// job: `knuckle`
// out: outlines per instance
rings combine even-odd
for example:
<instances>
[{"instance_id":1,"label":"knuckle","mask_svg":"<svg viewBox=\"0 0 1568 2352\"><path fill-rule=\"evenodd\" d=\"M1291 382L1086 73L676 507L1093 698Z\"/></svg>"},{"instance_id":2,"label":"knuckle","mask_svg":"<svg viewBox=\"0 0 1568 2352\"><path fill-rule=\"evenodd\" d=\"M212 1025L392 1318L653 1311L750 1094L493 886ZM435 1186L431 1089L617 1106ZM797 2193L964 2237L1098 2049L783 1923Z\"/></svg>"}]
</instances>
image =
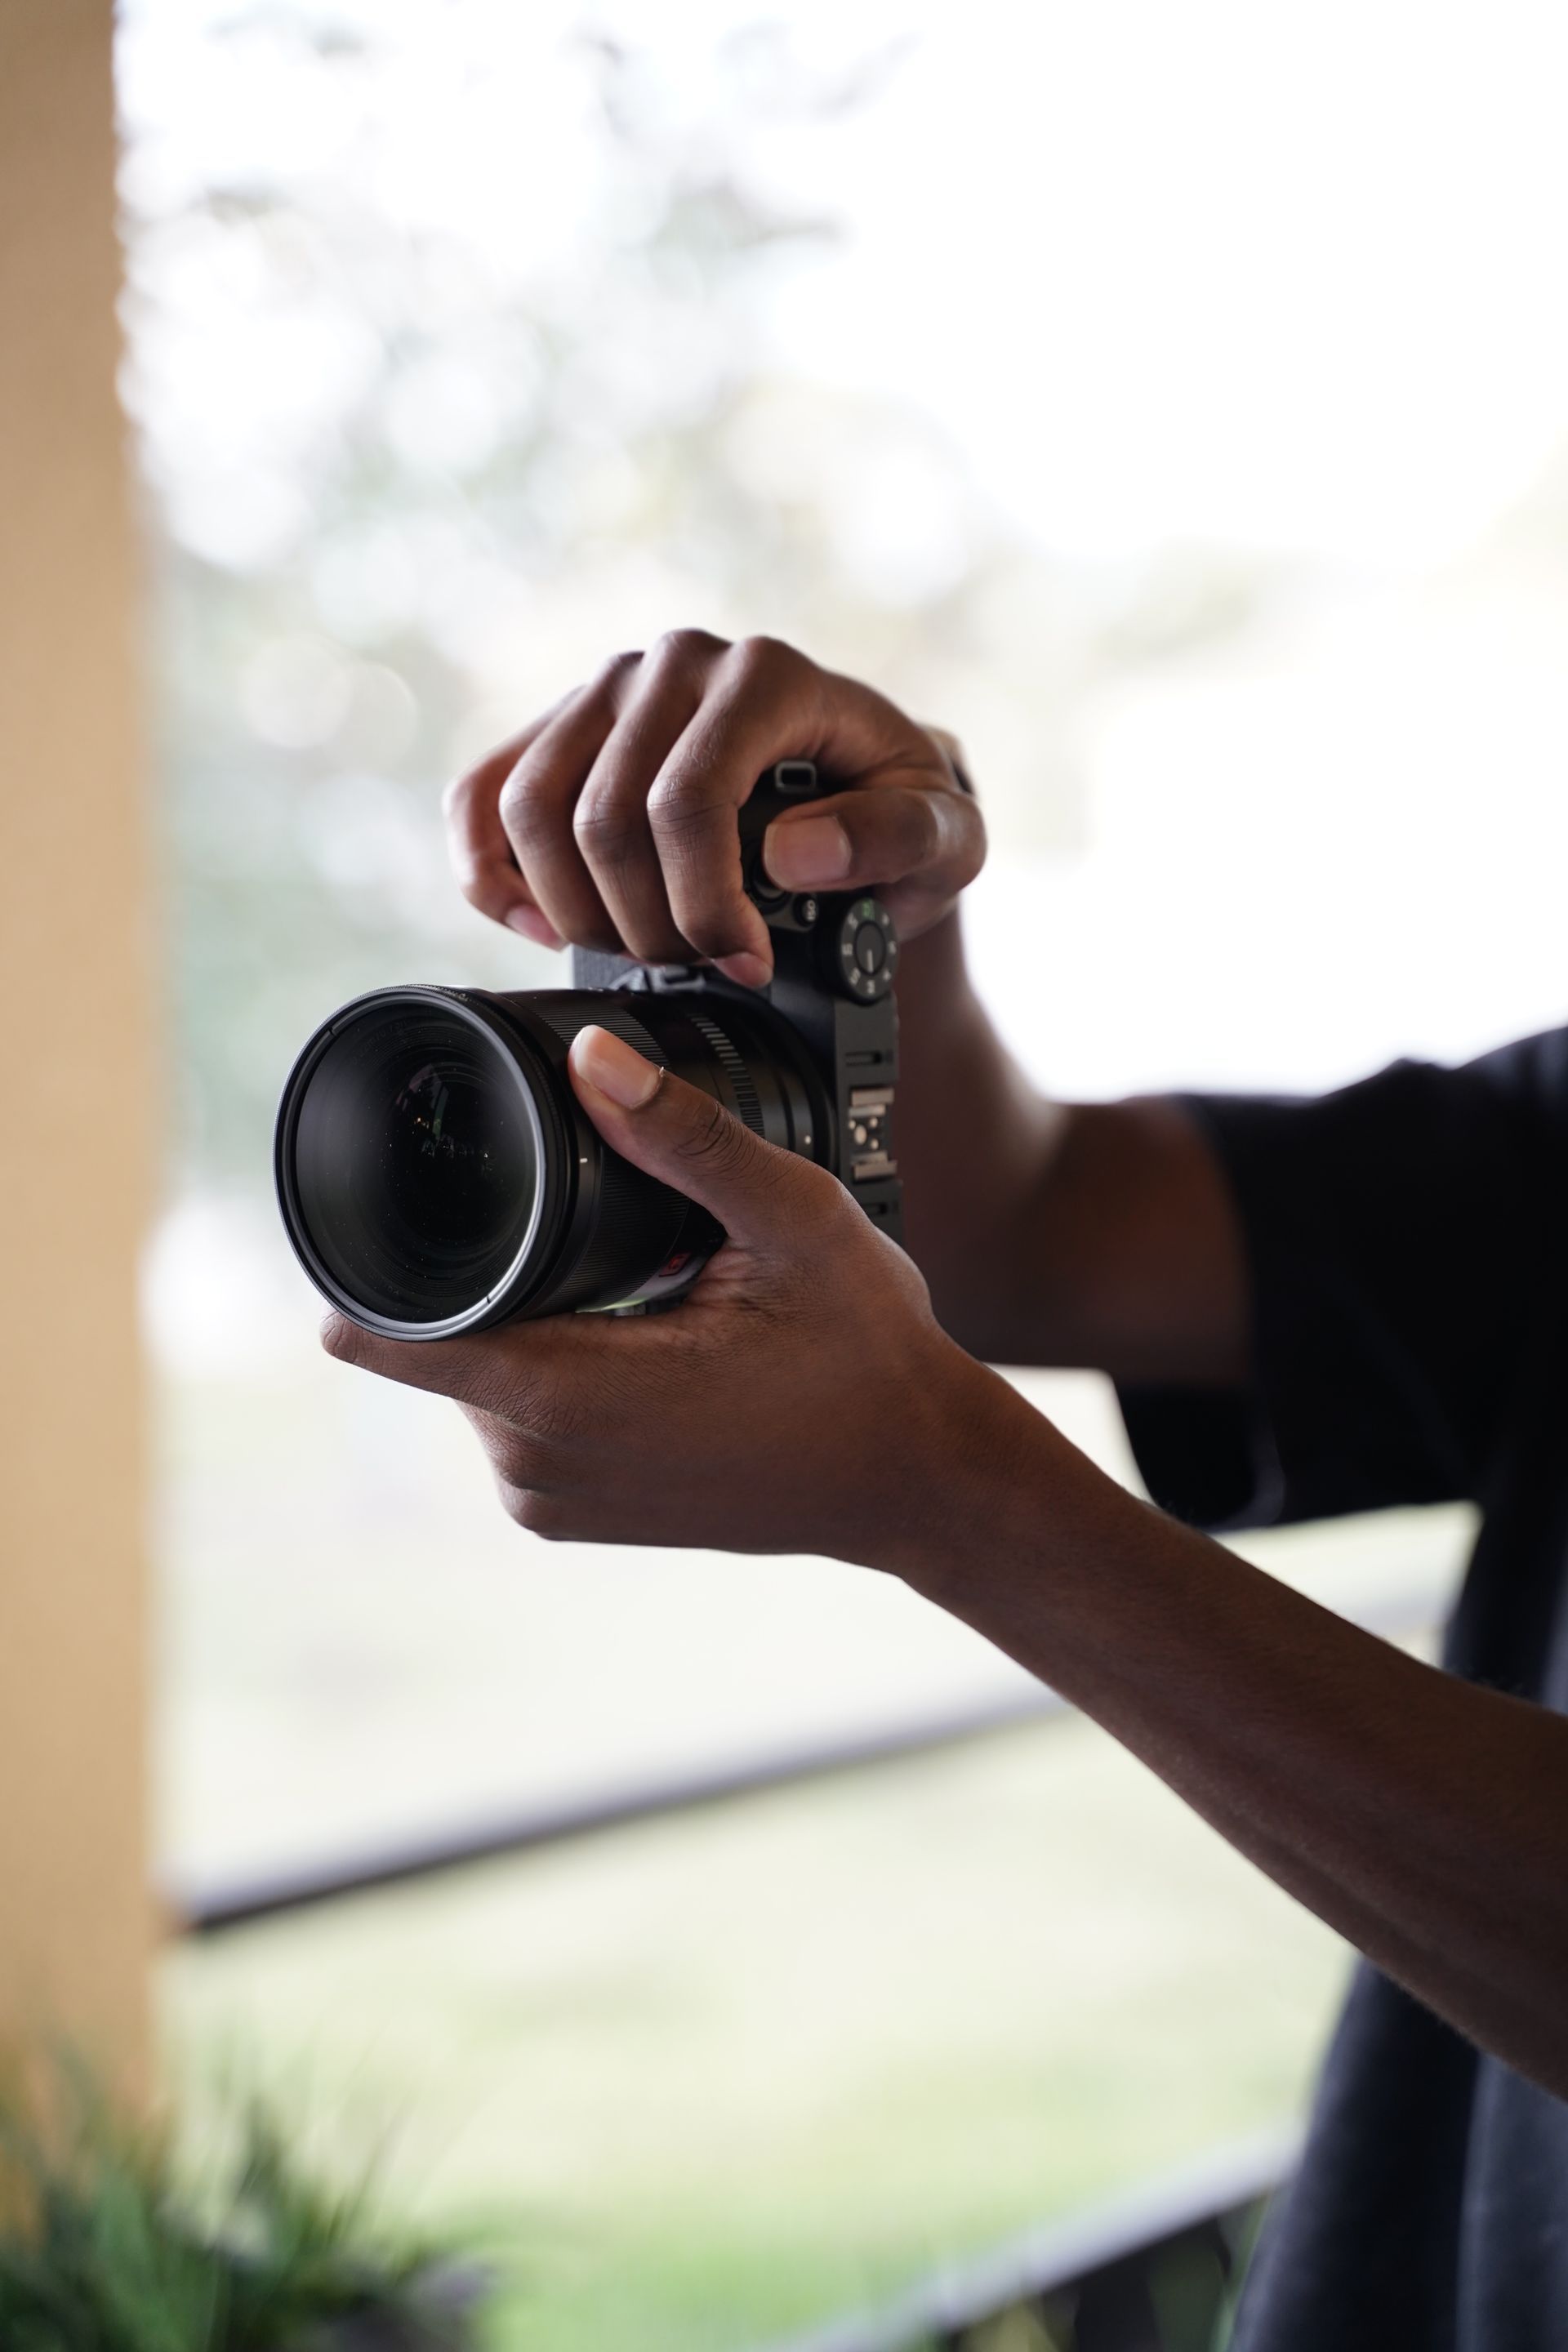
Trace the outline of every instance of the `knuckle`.
<instances>
[{"instance_id":1,"label":"knuckle","mask_svg":"<svg viewBox=\"0 0 1568 2352\"><path fill-rule=\"evenodd\" d=\"M533 847L556 830L557 820L553 803L544 791L543 781L537 769L524 760L512 771L500 789L498 806L502 826L511 843L523 848Z\"/></svg>"},{"instance_id":2,"label":"knuckle","mask_svg":"<svg viewBox=\"0 0 1568 2352\"><path fill-rule=\"evenodd\" d=\"M647 798L647 814L655 832L666 841L678 843L686 836L705 833L711 824L714 805L706 774L697 763L689 761L660 774Z\"/></svg>"},{"instance_id":3,"label":"knuckle","mask_svg":"<svg viewBox=\"0 0 1568 2352\"><path fill-rule=\"evenodd\" d=\"M622 862L639 844L643 829L636 812L627 808L610 790L590 788L581 797L573 814L573 831L580 845L613 862Z\"/></svg>"},{"instance_id":4,"label":"knuckle","mask_svg":"<svg viewBox=\"0 0 1568 2352\"><path fill-rule=\"evenodd\" d=\"M662 633L650 651L662 670L694 671L704 669L729 650L727 641L700 628L682 626Z\"/></svg>"},{"instance_id":5,"label":"knuckle","mask_svg":"<svg viewBox=\"0 0 1568 2352\"><path fill-rule=\"evenodd\" d=\"M501 783L498 796L498 806L502 816L508 823L529 807L535 794L535 771L525 756L509 773Z\"/></svg>"},{"instance_id":6,"label":"knuckle","mask_svg":"<svg viewBox=\"0 0 1568 2352\"><path fill-rule=\"evenodd\" d=\"M640 667L645 658L642 650L634 648L620 651L608 657L595 674L588 691L592 693L613 693L626 683Z\"/></svg>"},{"instance_id":7,"label":"knuckle","mask_svg":"<svg viewBox=\"0 0 1568 2352\"><path fill-rule=\"evenodd\" d=\"M744 681L751 683L782 677L791 673L800 665L802 657L784 641L766 635L758 634L748 635L738 641L732 651L732 664Z\"/></svg>"}]
</instances>

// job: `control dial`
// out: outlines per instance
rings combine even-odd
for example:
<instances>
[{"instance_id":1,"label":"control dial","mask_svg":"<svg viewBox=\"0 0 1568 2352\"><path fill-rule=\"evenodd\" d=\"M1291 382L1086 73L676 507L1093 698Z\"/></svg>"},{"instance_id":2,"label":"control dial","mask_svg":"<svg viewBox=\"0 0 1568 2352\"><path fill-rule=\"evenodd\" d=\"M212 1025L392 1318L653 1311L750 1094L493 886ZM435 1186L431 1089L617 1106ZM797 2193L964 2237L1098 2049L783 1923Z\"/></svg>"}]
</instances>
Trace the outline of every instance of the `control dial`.
<instances>
[{"instance_id":1,"label":"control dial","mask_svg":"<svg viewBox=\"0 0 1568 2352\"><path fill-rule=\"evenodd\" d=\"M864 1004L886 998L892 987L898 965L898 940L892 919L883 906L872 898L861 897L845 902L838 920L829 932L828 946L832 982L838 992Z\"/></svg>"}]
</instances>

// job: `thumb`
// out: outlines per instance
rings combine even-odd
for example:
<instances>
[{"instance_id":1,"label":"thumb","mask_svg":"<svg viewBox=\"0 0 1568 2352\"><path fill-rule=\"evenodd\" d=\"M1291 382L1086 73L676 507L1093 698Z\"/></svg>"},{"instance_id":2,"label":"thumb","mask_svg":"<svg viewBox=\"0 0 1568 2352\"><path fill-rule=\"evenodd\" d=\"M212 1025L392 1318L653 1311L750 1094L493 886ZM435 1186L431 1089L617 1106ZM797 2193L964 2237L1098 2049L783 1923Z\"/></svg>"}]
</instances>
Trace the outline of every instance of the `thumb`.
<instances>
[{"instance_id":1,"label":"thumb","mask_svg":"<svg viewBox=\"0 0 1568 2352\"><path fill-rule=\"evenodd\" d=\"M793 1222L800 1193L820 1173L804 1160L758 1137L713 1097L658 1066L600 1026L581 1029L570 1047L569 1065L576 1094L604 1139L625 1159L710 1211L733 1240L752 1247L775 1243Z\"/></svg>"},{"instance_id":2,"label":"thumb","mask_svg":"<svg viewBox=\"0 0 1568 2352\"><path fill-rule=\"evenodd\" d=\"M931 921L933 908L945 906L974 877L985 859L984 824L976 801L958 790L922 781L917 785L889 782L858 787L785 811L768 826L763 847L763 865L773 883L784 889L878 889L902 927L917 931Z\"/></svg>"}]
</instances>

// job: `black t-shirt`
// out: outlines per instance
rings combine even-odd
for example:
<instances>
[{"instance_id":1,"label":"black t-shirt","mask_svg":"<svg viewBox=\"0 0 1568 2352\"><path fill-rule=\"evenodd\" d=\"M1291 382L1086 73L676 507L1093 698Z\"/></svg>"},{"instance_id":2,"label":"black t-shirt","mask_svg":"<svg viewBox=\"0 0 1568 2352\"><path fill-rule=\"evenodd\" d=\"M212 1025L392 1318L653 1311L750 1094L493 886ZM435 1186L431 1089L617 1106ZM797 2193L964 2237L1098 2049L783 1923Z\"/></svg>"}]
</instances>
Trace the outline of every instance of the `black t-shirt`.
<instances>
[{"instance_id":1,"label":"black t-shirt","mask_svg":"<svg viewBox=\"0 0 1568 2352\"><path fill-rule=\"evenodd\" d=\"M1247 1242L1255 1296L1255 1385L1245 1394L1142 1389L1121 1397L1129 1432L1151 1493L1172 1512L1213 1529L1275 1524L1392 1506L1465 1498L1480 1506L1482 1528L1447 1636L1444 1663L1451 1672L1568 1713L1568 1628L1561 1604L1568 1523L1568 1029L1447 1070L1405 1063L1321 1100L1191 1099L1229 1175ZM1564 2352L1568 2345L1568 2106L1476 2048L1363 1962L1325 2064L1300 2171L1271 2213L1243 2299L1234 2352Z\"/></svg>"}]
</instances>

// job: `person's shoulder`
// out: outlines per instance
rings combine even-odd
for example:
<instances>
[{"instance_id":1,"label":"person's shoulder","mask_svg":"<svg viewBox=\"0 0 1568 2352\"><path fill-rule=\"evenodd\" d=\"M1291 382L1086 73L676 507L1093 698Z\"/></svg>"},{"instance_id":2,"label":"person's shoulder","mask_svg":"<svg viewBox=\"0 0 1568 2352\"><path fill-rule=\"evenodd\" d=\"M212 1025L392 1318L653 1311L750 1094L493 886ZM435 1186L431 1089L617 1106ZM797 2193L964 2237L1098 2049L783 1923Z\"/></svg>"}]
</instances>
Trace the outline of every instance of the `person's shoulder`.
<instances>
[{"instance_id":1,"label":"person's shoulder","mask_svg":"<svg viewBox=\"0 0 1568 2352\"><path fill-rule=\"evenodd\" d=\"M1568 1026L1558 1026L1501 1045L1440 1075L1445 1149L1537 1197L1542 1206L1557 1198L1568 1173Z\"/></svg>"},{"instance_id":2,"label":"person's shoulder","mask_svg":"<svg viewBox=\"0 0 1568 2352\"><path fill-rule=\"evenodd\" d=\"M1521 1112L1544 1119L1550 1125L1568 1131L1568 1024L1501 1045L1461 1066L1455 1076L1517 1106Z\"/></svg>"},{"instance_id":3,"label":"person's shoulder","mask_svg":"<svg viewBox=\"0 0 1568 2352\"><path fill-rule=\"evenodd\" d=\"M1498 1189L1554 1185L1568 1171L1568 1024L1502 1045L1468 1062L1452 1064L1406 1057L1307 1104L1294 1138L1298 1149L1330 1164L1355 1165L1357 1188L1364 1192L1379 1189L1369 1162L1375 1158L1386 1186L1396 1192L1417 1164L1428 1182L1447 1177L1448 1191L1460 1192L1466 1180Z\"/></svg>"}]
</instances>

